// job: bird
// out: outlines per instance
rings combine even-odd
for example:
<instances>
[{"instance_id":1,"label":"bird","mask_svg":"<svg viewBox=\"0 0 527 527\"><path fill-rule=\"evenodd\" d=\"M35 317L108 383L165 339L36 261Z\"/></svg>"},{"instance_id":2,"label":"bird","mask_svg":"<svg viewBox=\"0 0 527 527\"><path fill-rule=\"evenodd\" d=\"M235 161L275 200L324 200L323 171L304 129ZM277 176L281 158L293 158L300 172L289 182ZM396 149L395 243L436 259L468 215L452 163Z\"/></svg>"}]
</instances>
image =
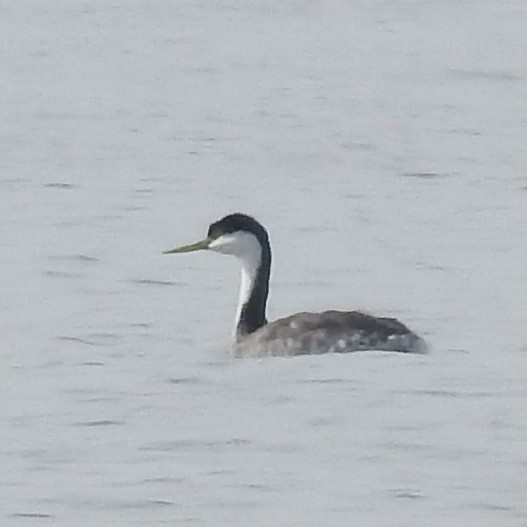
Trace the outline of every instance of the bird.
<instances>
[{"instance_id":1,"label":"bird","mask_svg":"<svg viewBox=\"0 0 527 527\"><path fill-rule=\"evenodd\" d=\"M249 215L237 212L227 215L209 225L206 239L166 251L162 254L175 254L206 250L236 257L241 261L241 281L233 335L232 352L235 358L252 357L310 355L328 353L344 353L371 350L413 353L427 353L427 343L396 318L374 316L362 311L343 311L331 310L318 313L300 312L271 322L267 322L266 313L271 265L271 248L268 232L262 224Z\"/></svg>"}]
</instances>

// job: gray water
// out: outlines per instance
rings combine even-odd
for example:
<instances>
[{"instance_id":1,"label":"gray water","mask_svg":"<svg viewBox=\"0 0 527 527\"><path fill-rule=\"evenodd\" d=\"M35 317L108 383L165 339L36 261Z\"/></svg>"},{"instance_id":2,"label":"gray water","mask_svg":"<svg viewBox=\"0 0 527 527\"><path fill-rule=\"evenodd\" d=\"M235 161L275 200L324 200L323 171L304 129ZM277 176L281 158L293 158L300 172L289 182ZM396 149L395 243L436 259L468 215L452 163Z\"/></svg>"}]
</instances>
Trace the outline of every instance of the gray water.
<instances>
[{"instance_id":1,"label":"gray water","mask_svg":"<svg viewBox=\"0 0 527 527\"><path fill-rule=\"evenodd\" d=\"M526 299L527 145L527 5L523 0L347 1L268 0L218 1L16 1L0 7L1 53L1 301L0 525L114 526L186 524L200 526L527 526ZM399 318L427 339L433 352L426 356L372 353L261 360L234 360L227 355L240 274L235 261L208 253L163 257L160 251L201 238L210 222L235 209L253 214L269 228L274 252L270 318L302 310L359 308Z\"/></svg>"}]
</instances>

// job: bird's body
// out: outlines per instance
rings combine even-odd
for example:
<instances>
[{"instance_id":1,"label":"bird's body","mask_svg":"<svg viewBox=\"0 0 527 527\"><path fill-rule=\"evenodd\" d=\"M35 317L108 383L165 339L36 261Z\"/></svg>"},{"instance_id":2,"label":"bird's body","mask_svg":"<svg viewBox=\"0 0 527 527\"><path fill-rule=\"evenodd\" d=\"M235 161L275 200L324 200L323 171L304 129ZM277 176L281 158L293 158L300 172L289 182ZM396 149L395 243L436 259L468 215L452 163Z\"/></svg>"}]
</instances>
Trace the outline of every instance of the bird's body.
<instances>
[{"instance_id":1,"label":"bird's body","mask_svg":"<svg viewBox=\"0 0 527 527\"><path fill-rule=\"evenodd\" d=\"M290 356L307 354L342 353L370 350L423 353L427 350L423 340L394 318L379 318L357 310L348 312L331 310L319 313L301 312L269 323L235 341L232 352L237 357Z\"/></svg>"},{"instance_id":2,"label":"bird's body","mask_svg":"<svg viewBox=\"0 0 527 527\"><path fill-rule=\"evenodd\" d=\"M290 356L309 354L342 353L366 350L376 350L421 353L426 352L426 342L394 318L378 317L358 311L327 311L320 313L299 313L268 323L266 317L266 304L268 295L271 261L271 252L267 230L252 217L237 213L229 215L210 225L207 238L201 242L166 252L177 253L206 249L238 257L242 264L242 276L234 335L233 354L237 357Z\"/></svg>"}]
</instances>

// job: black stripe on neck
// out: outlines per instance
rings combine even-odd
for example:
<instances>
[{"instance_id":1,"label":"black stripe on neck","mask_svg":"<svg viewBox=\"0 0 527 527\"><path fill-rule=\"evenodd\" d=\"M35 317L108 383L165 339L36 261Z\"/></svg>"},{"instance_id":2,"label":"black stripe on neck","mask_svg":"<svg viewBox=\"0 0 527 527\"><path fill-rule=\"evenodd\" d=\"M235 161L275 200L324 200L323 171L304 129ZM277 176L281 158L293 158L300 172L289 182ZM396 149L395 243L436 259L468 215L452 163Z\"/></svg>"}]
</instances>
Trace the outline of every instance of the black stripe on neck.
<instances>
[{"instance_id":1,"label":"black stripe on neck","mask_svg":"<svg viewBox=\"0 0 527 527\"><path fill-rule=\"evenodd\" d=\"M252 333L267 323L266 314L266 306L269 289L269 285L271 261L271 252L269 244L265 239L266 243L262 243L262 249L261 262L256 274L253 286L247 302L242 307L236 330L236 339L239 340L245 336Z\"/></svg>"}]
</instances>

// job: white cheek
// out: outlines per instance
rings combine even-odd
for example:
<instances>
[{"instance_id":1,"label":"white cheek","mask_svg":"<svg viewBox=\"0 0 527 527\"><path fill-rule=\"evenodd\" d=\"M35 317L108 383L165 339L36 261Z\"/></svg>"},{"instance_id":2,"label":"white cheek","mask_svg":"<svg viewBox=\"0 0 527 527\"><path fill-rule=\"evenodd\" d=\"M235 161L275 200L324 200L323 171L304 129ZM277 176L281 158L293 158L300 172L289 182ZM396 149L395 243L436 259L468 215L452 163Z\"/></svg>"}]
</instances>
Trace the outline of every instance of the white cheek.
<instances>
[{"instance_id":1,"label":"white cheek","mask_svg":"<svg viewBox=\"0 0 527 527\"><path fill-rule=\"evenodd\" d=\"M222 235L209 244L208 248L213 251L221 253L235 256L245 261L250 261L258 264L261 256L261 248L257 239L253 234L246 232L236 232Z\"/></svg>"},{"instance_id":2,"label":"white cheek","mask_svg":"<svg viewBox=\"0 0 527 527\"><path fill-rule=\"evenodd\" d=\"M226 254L237 255L236 250L237 242L236 237L232 234L226 234L217 238L209 244L208 249L219 253Z\"/></svg>"}]
</instances>

